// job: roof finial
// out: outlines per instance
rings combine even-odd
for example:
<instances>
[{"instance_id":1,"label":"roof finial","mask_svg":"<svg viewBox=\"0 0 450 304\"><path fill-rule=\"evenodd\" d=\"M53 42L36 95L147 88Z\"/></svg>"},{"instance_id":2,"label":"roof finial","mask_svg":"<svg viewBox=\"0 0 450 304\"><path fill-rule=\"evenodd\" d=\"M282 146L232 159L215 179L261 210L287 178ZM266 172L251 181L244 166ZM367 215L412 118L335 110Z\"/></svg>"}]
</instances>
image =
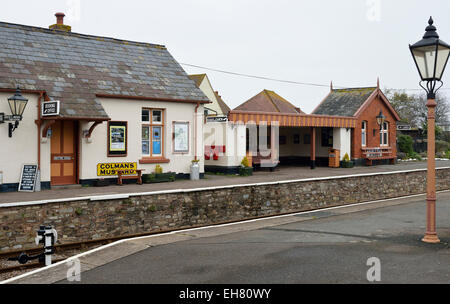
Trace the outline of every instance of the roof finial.
<instances>
[{"instance_id":1,"label":"roof finial","mask_svg":"<svg viewBox=\"0 0 450 304\"><path fill-rule=\"evenodd\" d=\"M434 22L431 15L428 22L430 26L433 25Z\"/></svg>"},{"instance_id":2,"label":"roof finial","mask_svg":"<svg viewBox=\"0 0 450 304\"><path fill-rule=\"evenodd\" d=\"M380 89L380 84L379 77L377 77L377 89Z\"/></svg>"},{"instance_id":3,"label":"roof finial","mask_svg":"<svg viewBox=\"0 0 450 304\"><path fill-rule=\"evenodd\" d=\"M333 91L333 84L331 80L330 85L330 91Z\"/></svg>"}]
</instances>

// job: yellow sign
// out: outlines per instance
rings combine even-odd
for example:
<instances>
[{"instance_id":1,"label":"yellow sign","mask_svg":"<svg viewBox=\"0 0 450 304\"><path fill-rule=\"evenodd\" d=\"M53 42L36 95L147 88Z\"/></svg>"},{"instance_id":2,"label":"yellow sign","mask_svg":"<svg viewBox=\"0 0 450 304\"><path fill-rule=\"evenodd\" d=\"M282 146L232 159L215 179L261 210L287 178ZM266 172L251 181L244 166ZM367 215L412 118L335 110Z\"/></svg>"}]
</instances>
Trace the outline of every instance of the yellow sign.
<instances>
[{"instance_id":1,"label":"yellow sign","mask_svg":"<svg viewBox=\"0 0 450 304\"><path fill-rule=\"evenodd\" d=\"M136 162L131 162L129 163L99 163L97 166L97 175L100 176L110 176L117 175L117 170L119 169L124 171L122 175L132 175L136 174L137 164Z\"/></svg>"}]
</instances>

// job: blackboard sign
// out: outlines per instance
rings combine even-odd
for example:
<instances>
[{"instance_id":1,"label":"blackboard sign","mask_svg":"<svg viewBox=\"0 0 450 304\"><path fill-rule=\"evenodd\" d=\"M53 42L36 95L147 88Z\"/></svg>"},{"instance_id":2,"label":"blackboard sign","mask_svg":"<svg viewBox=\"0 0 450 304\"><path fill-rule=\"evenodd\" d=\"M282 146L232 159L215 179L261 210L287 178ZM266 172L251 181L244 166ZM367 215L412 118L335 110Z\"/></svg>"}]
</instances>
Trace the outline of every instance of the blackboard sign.
<instances>
[{"instance_id":1,"label":"blackboard sign","mask_svg":"<svg viewBox=\"0 0 450 304\"><path fill-rule=\"evenodd\" d=\"M36 165L23 165L20 181L19 187L18 191L27 192L34 192L35 190L36 181L38 173L38 166Z\"/></svg>"},{"instance_id":2,"label":"blackboard sign","mask_svg":"<svg viewBox=\"0 0 450 304\"><path fill-rule=\"evenodd\" d=\"M50 102L46 102L42 103L42 116L48 116L59 115L59 101L48 101Z\"/></svg>"}]
</instances>

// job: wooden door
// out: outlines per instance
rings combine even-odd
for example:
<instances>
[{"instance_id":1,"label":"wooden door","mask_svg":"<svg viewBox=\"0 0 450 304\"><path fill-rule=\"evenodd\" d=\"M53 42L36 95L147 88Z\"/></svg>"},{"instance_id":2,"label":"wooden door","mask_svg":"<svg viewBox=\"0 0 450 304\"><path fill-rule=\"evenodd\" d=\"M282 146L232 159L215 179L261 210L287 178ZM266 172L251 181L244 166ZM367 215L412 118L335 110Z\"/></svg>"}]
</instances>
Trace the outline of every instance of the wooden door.
<instances>
[{"instance_id":1,"label":"wooden door","mask_svg":"<svg viewBox=\"0 0 450 304\"><path fill-rule=\"evenodd\" d=\"M77 138L78 124L73 121L62 121L60 120L55 122L52 126L51 149L51 185L68 185L77 183Z\"/></svg>"}]
</instances>

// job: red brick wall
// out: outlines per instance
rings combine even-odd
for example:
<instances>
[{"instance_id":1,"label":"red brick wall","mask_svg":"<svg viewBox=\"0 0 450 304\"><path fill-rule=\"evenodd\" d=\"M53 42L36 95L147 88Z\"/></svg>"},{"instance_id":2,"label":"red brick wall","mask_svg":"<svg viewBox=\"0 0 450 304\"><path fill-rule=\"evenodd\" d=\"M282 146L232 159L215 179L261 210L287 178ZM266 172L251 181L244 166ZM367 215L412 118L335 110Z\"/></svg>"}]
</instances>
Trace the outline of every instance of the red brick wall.
<instances>
[{"instance_id":1,"label":"red brick wall","mask_svg":"<svg viewBox=\"0 0 450 304\"><path fill-rule=\"evenodd\" d=\"M381 109L385 117L386 115L386 120L389 124L389 147L391 147L393 155L396 156L396 122L395 118L383 101L377 96L369 105L358 118L357 126L353 133L351 154L353 159L362 158L361 147L362 149L361 140L361 130L363 121L367 121L367 126L366 147L369 148L380 147L380 135L379 131L380 127L377 123L376 119ZM372 129L376 129L375 137Z\"/></svg>"}]
</instances>

